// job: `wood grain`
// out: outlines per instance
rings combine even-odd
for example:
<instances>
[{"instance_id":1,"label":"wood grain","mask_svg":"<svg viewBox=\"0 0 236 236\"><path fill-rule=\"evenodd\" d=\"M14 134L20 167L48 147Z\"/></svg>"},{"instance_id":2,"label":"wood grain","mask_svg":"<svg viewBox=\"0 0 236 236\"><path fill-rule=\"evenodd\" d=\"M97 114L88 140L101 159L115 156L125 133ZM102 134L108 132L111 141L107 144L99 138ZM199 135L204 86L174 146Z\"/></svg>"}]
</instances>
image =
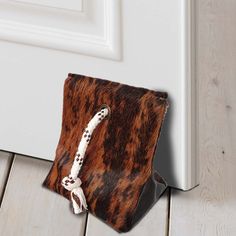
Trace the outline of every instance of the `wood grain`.
<instances>
[{"instance_id":1,"label":"wood grain","mask_svg":"<svg viewBox=\"0 0 236 236\"><path fill-rule=\"evenodd\" d=\"M167 234L168 210L168 190L159 200L155 205L139 223L129 232L124 235L129 236L136 236L140 235L147 236L145 235L152 236L156 236L158 235L163 236ZM119 233L114 230L110 227L106 225L98 219L93 216L94 215L89 214L88 218L86 236L102 235L103 236L116 236L120 235Z\"/></svg>"},{"instance_id":2,"label":"wood grain","mask_svg":"<svg viewBox=\"0 0 236 236\"><path fill-rule=\"evenodd\" d=\"M190 235L195 236L204 235L211 236L216 235L221 236L232 235L236 235L236 226L235 222L236 216L236 160L235 156L236 152L236 92L236 29L235 25L236 21L236 1L228 0L223 1L219 0L199 0L198 5L198 73L199 88L198 92L199 110L199 137L200 179L200 186L189 192L182 192L174 191L171 200L170 225L170 235Z\"/></svg>"},{"instance_id":3,"label":"wood grain","mask_svg":"<svg viewBox=\"0 0 236 236\"><path fill-rule=\"evenodd\" d=\"M10 169L13 157L13 154L11 154L7 152L0 151L0 206L1 208L1 203L3 198L5 187L7 183L8 176L9 170Z\"/></svg>"},{"instance_id":4,"label":"wood grain","mask_svg":"<svg viewBox=\"0 0 236 236\"><path fill-rule=\"evenodd\" d=\"M70 211L68 201L57 194L51 192L41 186L43 181L51 166L51 163L46 161L38 160L21 156L16 156L13 163L7 186L2 204L2 208L0 212L0 235L15 236L32 236L32 235L36 236L71 235L75 235L77 236L84 235L85 221L86 215L76 216Z\"/></svg>"}]
</instances>

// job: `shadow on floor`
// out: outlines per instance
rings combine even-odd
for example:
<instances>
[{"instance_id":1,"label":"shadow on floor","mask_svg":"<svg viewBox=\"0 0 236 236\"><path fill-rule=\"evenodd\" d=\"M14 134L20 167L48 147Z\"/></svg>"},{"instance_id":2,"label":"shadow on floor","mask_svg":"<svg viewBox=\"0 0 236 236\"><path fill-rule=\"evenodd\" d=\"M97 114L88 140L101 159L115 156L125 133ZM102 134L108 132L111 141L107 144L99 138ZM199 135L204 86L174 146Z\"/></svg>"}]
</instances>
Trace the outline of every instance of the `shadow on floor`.
<instances>
[{"instance_id":1,"label":"shadow on floor","mask_svg":"<svg viewBox=\"0 0 236 236\"><path fill-rule=\"evenodd\" d=\"M158 171L162 177L166 180L168 186L176 186L176 180L174 171L173 158L174 153L173 152L171 141L171 137L170 128L172 124L173 116L173 114L171 104L171 98L168 98L168 99L170 105L166 114L165 120L164 120L156 151L154 159L154 169Z\"/></svg>"}]
</instances>

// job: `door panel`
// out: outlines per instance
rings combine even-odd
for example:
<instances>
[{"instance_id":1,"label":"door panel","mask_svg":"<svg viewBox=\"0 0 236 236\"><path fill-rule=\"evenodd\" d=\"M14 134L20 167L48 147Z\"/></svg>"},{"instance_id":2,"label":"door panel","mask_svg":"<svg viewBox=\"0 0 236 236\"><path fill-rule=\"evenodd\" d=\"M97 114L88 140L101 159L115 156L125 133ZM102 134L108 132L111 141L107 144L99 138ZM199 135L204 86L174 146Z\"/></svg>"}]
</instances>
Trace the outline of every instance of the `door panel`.
<instances>
[{"instance_id":1,"label":"door panel","mask_svg":"<svg viewBox=\"0 0 236 236\"><path fill-rule=\"evenodd\" d=\"M165 141L157 158L157 165L160 172L167 180L170 185L186 190L197 184L197 165L195 148L196 144L195 135L195 97L193 23L194 6L191 0L164 1L160 0L131 0L127 1L105 0L100 4L94 0L82 1L82 9L78 11L50 7L6 1L1 2L0 19L0 62L3 66L0 71L0 105L1 109L0 136L0 148L49 160L53 160L60 133L61 123L63 84L66 77L69 72L82 74L148 88L166 91L169 93L170 106L166 127L161 136Z\"/></svg>"},{"instance_id":2,"label":"door panel","mask_svg":"<svg viewBox=\"0 0 236 236\"><path fill-rule=\"evenodd\" d=\"M66 10L81 11L82 11L82 0L71 0L67 1L59 0L10 0L13 1L21 3L28 3L37 5L42 6L44 6L52 8L58 8Z\"/></svg>"},{"instance_id":3,"label":"door panel","mask_svg":"<svg viewBox=\"0 0 236 236\"><path fill-rule=\"evenodd\" d=\"M0 2L0 37L5 40L48 48L67 51L112 59L120 59L120 55L121 51L120 46L121 42L120 37L120 19L121 13L119 0L105 0L99 1L93 0L89 0L81 2L81 8L76 7L72 10L73 4L63 1L65 6L67 3L69 7L64 7L58 8L57 5L62 5L60 1L56 3L50 0L22 0L20 1L6 1Z\"/></svg>"}]
</instances>

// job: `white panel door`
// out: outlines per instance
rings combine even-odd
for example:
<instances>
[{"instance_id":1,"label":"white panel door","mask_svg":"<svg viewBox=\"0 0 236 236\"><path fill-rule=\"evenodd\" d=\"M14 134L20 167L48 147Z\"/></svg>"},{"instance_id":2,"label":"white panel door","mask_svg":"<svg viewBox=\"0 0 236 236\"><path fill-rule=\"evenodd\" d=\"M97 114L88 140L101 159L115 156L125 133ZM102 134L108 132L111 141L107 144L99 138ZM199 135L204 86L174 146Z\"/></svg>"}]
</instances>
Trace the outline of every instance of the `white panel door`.
<instances>
[{"instance_id":1,"label":"white panel door","mask_svg":"<svg viewBox=\"0 0 236 236\"><path fill-rule=\"evenodd\" d=\"M54 159L56 146L59 138L61 125L63 85L64 80L69 72L102 78L137 86L169 92L170 107L158 147L157 160L158 169L171 185L186 190L198 184L197 171L195 128L195 106L194 51L194 8L192 0L148 0L131 0L127 1L115 0L58 1L48 0L6 0L0 2L0 96L1 117L0 121L0 149L16 152L50 160Z\"/></svg>"}]
</instances>

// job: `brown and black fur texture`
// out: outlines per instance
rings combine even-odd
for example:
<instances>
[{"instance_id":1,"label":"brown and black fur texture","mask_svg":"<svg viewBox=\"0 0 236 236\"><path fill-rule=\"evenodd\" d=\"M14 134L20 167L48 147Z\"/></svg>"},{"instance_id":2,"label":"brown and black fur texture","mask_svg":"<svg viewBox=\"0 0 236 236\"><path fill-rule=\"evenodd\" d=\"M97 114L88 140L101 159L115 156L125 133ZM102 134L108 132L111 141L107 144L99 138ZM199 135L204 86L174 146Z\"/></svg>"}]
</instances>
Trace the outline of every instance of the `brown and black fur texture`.
<instances>
[{"instance_id":1,"label":"brown and black fur texture","mask_svg":"<svg viewBox=\"0 0 236 236\"><path fill-rule=\"evenodd\" d=\"M69 74L64 85L64 96L63 119L60 139L57 147L55 160L51 169L43 185L69 199L70 199L70 193L64 189L61 183L63 177L68 175L84 129L89 121L102 105L105 104L109 106L111 113L108 119L106 119L95 129L85 155L83 166L79 174L90 212L120 232L125 232L131 229L157 200L167 187L165 182L153 169L153 159L162 123L168 106L166 93L149 90L144 88L140 88L100 79L83 76L81 75Z\"/></svg>"}]
</instances>

